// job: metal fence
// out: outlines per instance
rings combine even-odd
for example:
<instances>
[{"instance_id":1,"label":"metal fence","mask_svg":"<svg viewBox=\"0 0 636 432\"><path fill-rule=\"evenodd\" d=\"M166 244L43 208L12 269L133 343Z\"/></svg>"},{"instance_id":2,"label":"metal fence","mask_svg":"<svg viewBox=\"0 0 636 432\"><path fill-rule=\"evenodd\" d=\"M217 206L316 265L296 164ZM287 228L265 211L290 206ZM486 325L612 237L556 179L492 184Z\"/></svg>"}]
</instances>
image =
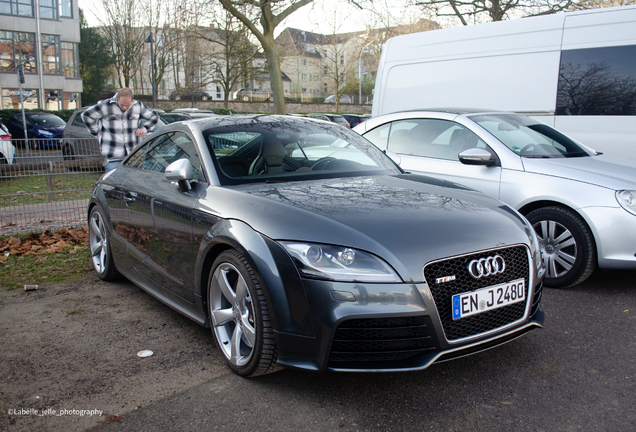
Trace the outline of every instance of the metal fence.
<instances>
[{"instance_id":1,"label":"metal fence","mask_svg":"<svg viewBox=\"0 0 636 432\"><path fill-rule=\"evenodd\" d=\"M14 139L7 145L8 141L2 142L2 147L7 154L13 150L14 157L7 155L0 165L0 236L62 228L74 227L86 224L86 207L96 181L103 172L104 159L99 153L95 140L58 138L44 140L36 139L22 140Z\"/></svg>"}]
</instances>

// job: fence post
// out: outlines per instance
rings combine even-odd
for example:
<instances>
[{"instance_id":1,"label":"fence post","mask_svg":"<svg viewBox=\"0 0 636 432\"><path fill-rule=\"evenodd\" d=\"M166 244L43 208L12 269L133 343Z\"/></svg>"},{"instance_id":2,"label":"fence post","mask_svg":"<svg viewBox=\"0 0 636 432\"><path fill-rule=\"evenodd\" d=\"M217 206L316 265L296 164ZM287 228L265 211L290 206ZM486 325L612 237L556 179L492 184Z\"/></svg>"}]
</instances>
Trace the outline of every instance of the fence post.
<instances>
[{"instance_id":1,"label":"fence post","mask_svg":"<svg viewBox=\"0 0 636 432\"><path fill-rule=\"evenodd\" d=\"M55 184L53 172L53 165L51 161L48 162L47 175L47 202L51 202L54 201Z\"/></svg>"}]
</instances>

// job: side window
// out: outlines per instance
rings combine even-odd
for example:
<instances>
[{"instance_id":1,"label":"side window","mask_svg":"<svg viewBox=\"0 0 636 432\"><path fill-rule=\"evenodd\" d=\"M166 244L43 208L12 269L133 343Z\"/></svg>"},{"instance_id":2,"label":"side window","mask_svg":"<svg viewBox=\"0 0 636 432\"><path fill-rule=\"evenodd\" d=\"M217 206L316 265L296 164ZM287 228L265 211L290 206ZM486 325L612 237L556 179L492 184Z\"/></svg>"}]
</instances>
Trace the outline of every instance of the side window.
<instances>
[{"instance_id":1,"label":"side window","mask_svg":"<svg viewBox=\"0 0 636 432\"><path fill-rule=\"evenodd\" d=\"M195 144L188 135L182 132L172 132L160 136L153 140L148 145L148 149L145 153L143 160L140 163L140 168L149 171L163 173L168 165L178 160L185 158L189 160L192 165L197 176L200 170L201 162Z\"/></svg>"},{"instance_id":2,"label":"side window","mask_svg":"<svg viewBox=\"0 0 636 432\"><path fill-rule=\"evenodd\" d=\"M433 119L411 119L407 120L394 122L392 126L387 149L400 154L458 161L458 154L465 150L476 147L487 148L486 144L475 134L463 126L452 121Z\"/></svg>"},{"instance_id":3,"label":"side window","mask_svg":"<svg viewBox=\"0 0 636 432\"><path fill-rule=\"evenodd\" d=\"M373 129L370 131L366 132L363 136L371 142L377 147L382 150L386 150L388 141L389 131L392 124L389 123Z\"/></svg>"},{"instance_id":4,"label":"side window","mask_svg":"<svg viewBox=\"0 0 636 432\"><path fill-rule=\"evenodd\" d=\"M556 108L556 115L598 115L632 116L636 115L636 105L634 101L636 97L636 45L563 50L561 55Z\"/></svg>"},{"instance_id":5,"label":"side window","mask_svg":"<svg viewBox=\"0 0 636 432\"><path fill-rule=\"evenodd\" d=\"M75 126L85 127L85 124L81 116L81 113L79 113L74 117L72 125Z\"/></svg>"},{"instance_id":6,"label":"side window","mask_svg":"<svg viewBox=\"0 0 636 432\"><path fill-rule=\"evenodd\" d=\"M155 141L152 140L139 147L127 161L126 161L124 165L131 167L137 168L141 168L141 166L144 160L146 152L148 148Z\"/></svg>"}]
</instances>

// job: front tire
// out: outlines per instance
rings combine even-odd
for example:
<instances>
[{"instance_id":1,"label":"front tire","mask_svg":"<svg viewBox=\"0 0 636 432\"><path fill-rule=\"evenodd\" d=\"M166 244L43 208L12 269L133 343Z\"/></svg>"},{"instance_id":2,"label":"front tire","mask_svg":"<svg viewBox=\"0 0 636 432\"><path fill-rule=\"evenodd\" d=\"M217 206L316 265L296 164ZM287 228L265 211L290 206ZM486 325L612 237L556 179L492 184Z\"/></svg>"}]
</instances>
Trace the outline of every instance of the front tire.
<instances>
[{"instance_id":1,"label":"front tire","mask_svg":"<svg viewBox=\"0 0 636 432\"><path fill-rule=\"evenodd\" d=\"M94 206L89 215L89 245L93 266L99 278L106 281L111 281L121 277L114 264L111 247L103 211L100 206Z\"/></svg>"},{"instance_id":2,"label":"front tire","mask_svg":"<svg viewBox=\"0 0 636 432\"><path fill-rule=\"evenodd\" d=\"M277 359L276 347L267 304L259 279L251 266L242 254L235 250L227 250L220 254L213 264L208 283L208 308L213 336L229 367L238 375L252 377L274 372L280 368L276 365Z\"/></svg>"},{"instance_id":3,"label":"front tire","mask_svg":"<svg viewBox=\"0 0 636 432\"><path fill-rule=\"evenodd\" d=\"M596 251L594 239L589 228L579 215L568 209L554 206L541 208L528 213L527 218L533 226L537 234L541 247L543 261L546 268L545 285L552 288L564 288L581 283L591 275L596 266Z\"/></svg>"}]
</instances>

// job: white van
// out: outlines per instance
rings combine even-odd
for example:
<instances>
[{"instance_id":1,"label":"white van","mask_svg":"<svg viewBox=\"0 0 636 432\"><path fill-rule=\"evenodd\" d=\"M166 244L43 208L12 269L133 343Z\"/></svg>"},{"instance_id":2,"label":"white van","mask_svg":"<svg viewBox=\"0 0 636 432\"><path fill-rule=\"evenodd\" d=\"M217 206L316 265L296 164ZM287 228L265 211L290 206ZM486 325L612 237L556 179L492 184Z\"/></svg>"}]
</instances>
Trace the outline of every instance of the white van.
<instances>
[{"instance_id":1,"label":"white van","mask_svg":"<svg viewBox=\"0 0 636 432\"><path fill-rule=\"evenodd\" d=\"M402 111L430 108L464 107L513 111L529 115L562 131L596 150L612 155L636 160L636 6L623 6L490 23L411 34L392 38L384 45L376 80L373 109L373 116Z\"/></svg>"}]
</instances>

